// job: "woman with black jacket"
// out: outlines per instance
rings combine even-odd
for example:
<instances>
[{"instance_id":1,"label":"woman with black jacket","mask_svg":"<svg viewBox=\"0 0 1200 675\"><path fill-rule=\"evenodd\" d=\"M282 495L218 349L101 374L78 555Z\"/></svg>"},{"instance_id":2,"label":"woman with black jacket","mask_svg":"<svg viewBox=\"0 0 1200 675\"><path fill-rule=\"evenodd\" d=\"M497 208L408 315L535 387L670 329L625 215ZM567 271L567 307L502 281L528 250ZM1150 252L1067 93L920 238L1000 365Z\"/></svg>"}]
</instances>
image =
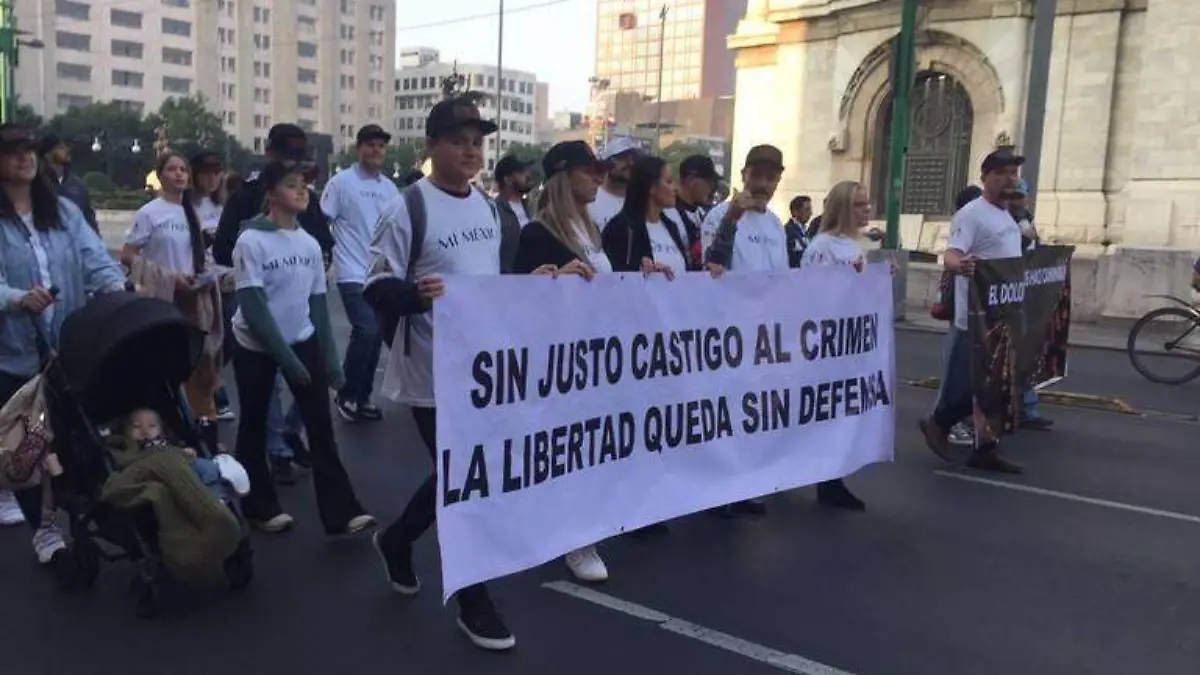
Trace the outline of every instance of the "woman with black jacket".
<instances>
[{"instance_id":1,"label":"woman with black jacket","mask_svg":"<svg viewBox=\"0 0 1200 675\"><path fill-rule=\"evenodd\" d=\"M606 225L603 236L603 247L615 271L663 272L668 278L687 270L687 257L685 240L678 225L665 215L664 211L675 204L675 183L670 166L661 157L643 156L636 161L631 170L631 176L622 210Z\"/></svg>"},{"instance_id":2,"label":"woman with black jacket","mask_svg":"<svg viewBox=\"0 0 1200 675\"><path fill-rule=\"evenodd\" d=\"M588 214L587 205L595 198L603 166L584 141L570 141L557 144L548 151L543 160L545 183L542 194L545 204L522 230L513 273L528 274L546 266L553 266L558 274L579 274L587 278L598 272L604 273L615 271L603 250L599 229Z\"/></svg>"}]
</instances>

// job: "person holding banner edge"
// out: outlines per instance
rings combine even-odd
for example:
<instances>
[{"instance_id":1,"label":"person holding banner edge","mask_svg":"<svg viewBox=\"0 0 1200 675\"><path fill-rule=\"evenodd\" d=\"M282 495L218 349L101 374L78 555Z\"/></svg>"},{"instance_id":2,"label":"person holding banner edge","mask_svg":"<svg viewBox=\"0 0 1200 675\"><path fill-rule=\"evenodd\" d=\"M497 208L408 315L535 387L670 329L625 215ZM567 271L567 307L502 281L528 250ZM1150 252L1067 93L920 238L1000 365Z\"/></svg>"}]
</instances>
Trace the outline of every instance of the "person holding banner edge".
<instances>
[{"instance_id":1,"label":"person holding banner edge","mask_svg":"<svg viewBox=\"0 0 1200 675\"><path fill-rule=\"evenodd\" d=\"M982 195L957 212L953 217L944 263L947 270L957 275L955 293L955 332L947 364L942 395L933 414L918 423L928 449L945 461L952 461L948 436L952 427L974 414L974 401L971 378L972 364L972 347L968 322L969 307L968 280L975 270L975 261L982 259L1021 258L1021 231L1007 209L1007 197L1016 188L1024 158L1001 148L987 155L981 165ZM995 440L981 439L979 433L968 465L974 468L1012 474L1023 473L1023 467L1000 456Z\"/></svg>"},{"instance_id":2,"label":"person holding banner edge","mask_svg":"<svg viewBox=\"0 0 1200 675\"><path fill-rule=\"evenodd\" d=\"M495 122L482 119L475 101L463 96L440 101L429 112L426 124L427 151L432 164L431 174L408 187L402 195L382 210L371 247L372 258L363 295L379 315L394 315L402 319L394 329L381 320L384 330L398 336L389 357L381 393L391 400L408 405L429 457L436 459L437 417L433 384L433 327L429 312L434 301L446 292L443 274L501 274L502 227L494 205L470 183L483 166L483 137L497 131ZM418 488L397 520L374 538L392 590L411 597L422 587L412 565L413 543L434 523L437 509L436 470ZM505 652L517 643L496 609L485 584L475 584L456 593L459 629L480 649ZM414 222L424 216L422 243L414 247ZM555 274L557 267L544 266L530 271L536 274ZM420 205L421 212L411 211L409 204Z\"/></svg>"},{"instance_id":3,"label":"person holding banner edge","mask_svg":"<svg viewBox=\"0 0 1200 675\"><path fill-rule=\"evenodd\" d=\"M665 160L656 156L642 156L636 160L630 172L630 179L622 209L610 220L603 233L604 249L616 272L661 273L671 279L677 271L681 273L686 271L686 244L677 224L664 214L664 210L673 205L675 200L675 184L671 168Z\"/></svg>"}]
</instances>

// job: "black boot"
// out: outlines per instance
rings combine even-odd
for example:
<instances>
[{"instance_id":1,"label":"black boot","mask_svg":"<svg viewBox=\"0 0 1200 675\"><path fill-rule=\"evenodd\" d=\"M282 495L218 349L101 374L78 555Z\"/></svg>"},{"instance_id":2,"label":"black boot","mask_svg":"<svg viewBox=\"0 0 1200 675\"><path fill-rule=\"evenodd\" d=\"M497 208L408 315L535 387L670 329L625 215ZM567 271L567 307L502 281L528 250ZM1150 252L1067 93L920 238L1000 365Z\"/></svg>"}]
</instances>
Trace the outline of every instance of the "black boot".
<instances>
[{"instance_id":1,"label":"black boot","mask_svg":"<svg viewBox=\"0 0 1200 675\"><path fill-rule=\"evenodd\" d=\"M818 502L823 505L855 511L865 511L865 503L848 490L841 478L819 483L817 487Z\"/></svg>"}]
</instances>

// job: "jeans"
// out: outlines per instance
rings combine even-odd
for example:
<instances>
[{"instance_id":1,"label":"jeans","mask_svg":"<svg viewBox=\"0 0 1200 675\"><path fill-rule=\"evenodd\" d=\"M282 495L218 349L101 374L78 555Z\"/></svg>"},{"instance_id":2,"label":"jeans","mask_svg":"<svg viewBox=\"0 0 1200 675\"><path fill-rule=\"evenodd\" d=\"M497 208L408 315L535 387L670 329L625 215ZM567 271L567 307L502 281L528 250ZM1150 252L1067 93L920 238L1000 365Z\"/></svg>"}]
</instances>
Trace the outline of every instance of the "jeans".
<instances>
[{"instance_id":1,"label":"jeans","mask_svg":"<svg viewBox=\"0 0 1200 675\"><path fill-rule=\"evenodd\" d=\"M374 312L363 298L363 283L337 283L338 288L347 317L352 326L343 364L345 382L338 394L342 401L361 405L369 403L383 342L381 333Z\"/></svg>"},{"instance_id":2,"label":"jeans","mask_svg":"<svg viewBox=\"0 0 1200 675\"><path fill-rule=\"evenodd\" d=\"M942 431L948 431L960 422L973 415L974 407L971 374L971 344L969 331L956 331L951 343L939 399L933 415L934 422Z\"/></svg>"},{"instance_id":3,"label":"jeans","mask_svg":"<svg viewBox=\"0 0 1200 675\"><path fill-rule=\"evenodd\" d=\"M952 349L957 335L959 331L952 321L944 338L942 353L942 359L941 363L944 372L947 367L950 359ZM941 379L934 405L935 410L942 400L946 382L946 378Z\"/></svg>"},{"instance_id":4,"label":"jeans","mask_svg":"<svg viewBox=\"0 0 1200 675\"><path fill-rule=\"evenodd\" d=\"M387 542L399 542L410 545L435 523L437 496L437 473L435 469L410 499L402 515L381 534L379 542L383 545ZM436 408L412 407L411 412L416 426L431 460L436 468ZM456 594L460 606L468 606L489 598L486 586L481 583L464 588Z\"/></svg>"},{"instance_id":5,"label":"jeans","mask_svg":"<svg viewBox=\"0 0 1200 675\"><path fill-rule=\"evenodd\" d=\"M1037 410L1039 400L1039 396L1037 390L1030 388L1025 391L1022 398L1022 403L1020 417L1022 421L1034 420L1039 419L1040 416Z\"/></svg>"},{"instance_id":6,"label":"jeans","mask_svg":"<svg viewBox=\"0 0 1200 675\"><path fill-rule=\"evenodd\" d=\"M286 435L299 435L303 429L297 403L293 401L285 414L283 403L283 394L286 384L282 375L278 375L275 382L275 386L268 410L267 427L267 449L270 459L289 460L294 458L293 448L286 442Z\"/></svg>"},{"instance_id":7,"label":"jeans","mask_svg":"<svg viewBox=\"0 0 1200 675\"><path fill-rule=\"evenodd\" d=\"M339 456L332 424L328 387L328 375L321 346L315 337L291 346L311 377L309 384L287 383L292 392L309 440L314 485L320 517L327 533L343 533L351 519L364 513ZM283 513L268 466L267 455L267 422L272 399L276 399L278 366L272 355L239 347L234 354L235 379L241 408L237 434L237 457L248 473L252 490L241 502L246 516L253 520L268 520Z\"/></svg>"}]
</instances>

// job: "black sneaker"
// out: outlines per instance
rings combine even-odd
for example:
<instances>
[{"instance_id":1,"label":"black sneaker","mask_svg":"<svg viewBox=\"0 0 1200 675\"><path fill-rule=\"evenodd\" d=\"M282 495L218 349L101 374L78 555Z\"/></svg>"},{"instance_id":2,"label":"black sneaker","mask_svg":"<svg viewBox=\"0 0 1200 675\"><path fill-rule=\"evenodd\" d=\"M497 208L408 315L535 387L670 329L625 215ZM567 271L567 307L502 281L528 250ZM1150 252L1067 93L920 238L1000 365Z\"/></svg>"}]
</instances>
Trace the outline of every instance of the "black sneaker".
<instances>
[{"instance_id":1,"label":"black sneaker","mask_svg":"<svg viewBox=\"0 0 1200 675\"><path fill-rule=\"evenodd\" d=\"M846 509L852 511L865 511L865 503L851 492L847 488L841 479L837 479L820 483L817 486L818 502L824 506Z\"/></svg>"},{"instance_id":2,"label":"black sneaker","mask_svg":"<svg viewBox=\"0 0 1200 675\"><path fill-rule=\"evenodd\" d=\"M293 454L292 463L304 469L310 469L312 465L310 452L302 437L297 433L288 432L284 434L283 439L286 445L292 450Z\"/></svg>"},{"instance_id":3,"label":"black sneaker","mask_svg":"<svg viewBox=\"0 0 1200 675\"><path fill-rule=\"evenodd\" d=\"M346 422L358 422L361 418L358 405L352 402L343 400L339 395L334 401L337 412Z\"/></svg>"},{"instance_id":4,"label":"black sneaker","mask_svg":"<svg viewBox=\"0 0 1200 675\"><path fill-rule=\"evenodd\" d=\"M368 403L360 403L357 407L357 412L360 419L367 421L381 421L383 417L382 411L375 405Z\"/></svg>"},{"instance_id":5,"label":"black sneaker","mask_svg":"<svg viewBox=\"0 0 1200 675\"><path fill-rule=\"evenodd\" d=\"M415 596L420 590L421 584L412 567L412 553L411 544L398 545L385 541L386 530L374 533L372 538L373 544L383 563L388 580L393 590L407 596Z\"/></svg>"},{"instance_id":6,"label":"black sneaker","mask_svg":"<svg viewBox=\"0 0 1200 675\"><path fill-rule=\"evenodd\" d=\"M459 600L460 607L457 624L467 637L479 648L490 651L507 651L515 647L515 639L496 610L487 594L465 603Z\"/></svg>"},{"instance_id":7,"label":"black sneaker","mask_svg":"<svg viewBox=\"0 0 1200 675\"><path fill-rule=\"evenodd\" d=\"M291 460L279 458L272 458L270 461L270 469L272 478L276 484L284 486L295 485L298 481L299 477L296 468Z\"/></svg>"},{"instance_id":8,"label":"black sneaker","mask_svg":"<svg viewBox=\"0 0 1200 675\"><path fill-rule=\"evenodd\" d=\"M750 499L737 502L729 506L734 514L743 515L763 515L768 511L765 502L760 499Z\"/></svg>"}]
</instances>

